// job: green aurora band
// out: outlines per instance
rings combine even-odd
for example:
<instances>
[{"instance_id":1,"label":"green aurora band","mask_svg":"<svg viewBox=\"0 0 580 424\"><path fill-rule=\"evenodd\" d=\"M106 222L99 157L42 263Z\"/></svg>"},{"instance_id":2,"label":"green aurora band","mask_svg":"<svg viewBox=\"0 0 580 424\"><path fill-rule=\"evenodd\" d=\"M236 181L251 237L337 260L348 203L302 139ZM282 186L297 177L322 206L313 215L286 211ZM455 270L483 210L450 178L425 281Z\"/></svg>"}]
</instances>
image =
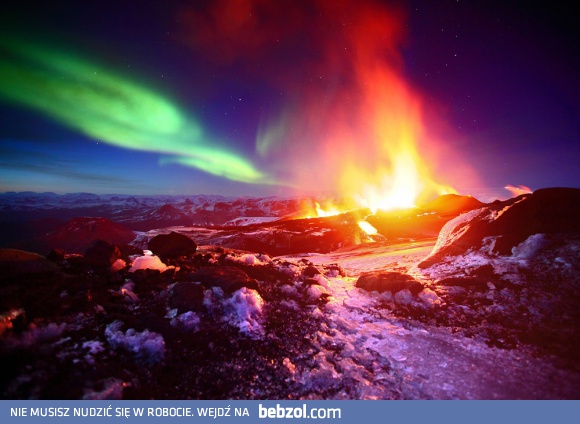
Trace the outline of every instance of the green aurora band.
<instances>
[{"instance_id":1,"label":"green aurora band","mask_svg":"<svg viewBox=\"0 0 580 424\"><path fill-rule=\"evenodd\" d=\"M0 39L0 98L43 113L62 124L95 139L122 148L160 153L168 156L160 158L160 165L174 163L195 168L211 174L246 183L274 184L248 160L219 146L206 138L200 125L187 119L178 107L162 96L96 64L70 54L19 40Z\"/></svg>"}]
</instances>

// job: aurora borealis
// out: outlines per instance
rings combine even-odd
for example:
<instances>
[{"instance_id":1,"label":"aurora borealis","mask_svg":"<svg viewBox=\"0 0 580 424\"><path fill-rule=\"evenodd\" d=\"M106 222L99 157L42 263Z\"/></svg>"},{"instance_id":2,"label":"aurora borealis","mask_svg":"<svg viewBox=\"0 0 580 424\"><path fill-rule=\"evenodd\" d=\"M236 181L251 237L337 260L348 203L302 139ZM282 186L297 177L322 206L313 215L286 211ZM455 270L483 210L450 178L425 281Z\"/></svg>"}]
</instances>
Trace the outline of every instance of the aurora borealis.
<instances>
[{"instance_id":1,"label":"aurora borealis","mask_svg":"<svg viewBox=\"0 0 580 424\"><path fill-rule=\"evenodd\" d=\"M398 148L395 142L377 144L372 138L399 139L398 131L409 132L400 122L410 117L421 122L411 131L418 139L415 154L427 158L432 172L461 191L495 193L507 184L523 184L532 188L580 185L577 56L572 23L564 6L520 3L484 2L369 1L359 2L238 0L224 1L169 1L159 5L106 1L92 3L65 1L51 3L28 1L0 5L0 116L0 190L148 194L159 193L261 195L280 194L295 190L334 189L333 181L349 179L348 188L362 175L341 174L341 170L359 166L365 176L374 175L385 160L382 152Z\"/></svg>"},{"instance_id":2,"label":"aurora borealis","mask_svg":"<svg viewBox=\"0 0 580 424\"><path fill-rule=\"evenodd\" d=\"M0 95L4 98L47 115L65 126L78 131L94 139L119 147L176 156L162 156L159 163L178 163L200 169L209 173L248 183L259 182L262 176L249 162L212 144L197 124L183 115L179 108L163 97L91 62L80 58L69 52L64 54L52 49L24 42L8 42L1 44L5 59L0 65Z\"/></svg>"}]
</instances>

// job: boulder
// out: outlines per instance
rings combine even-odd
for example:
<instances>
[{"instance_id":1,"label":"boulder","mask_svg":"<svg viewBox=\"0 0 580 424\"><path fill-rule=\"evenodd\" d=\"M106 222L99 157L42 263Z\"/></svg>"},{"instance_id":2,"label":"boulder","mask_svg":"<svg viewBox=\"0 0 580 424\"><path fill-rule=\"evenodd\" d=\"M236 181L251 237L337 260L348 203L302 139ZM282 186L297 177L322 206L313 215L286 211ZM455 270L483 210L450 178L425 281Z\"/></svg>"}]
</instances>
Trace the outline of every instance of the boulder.
<instances>
[{"instance_id":1,"label":"boulder","mask_svg":"<svg viewBox=\"0 0 580 424\"><path fill-rule=\"evenodd\" d=\"M84 253L84 259L87 264L96 268L109 268L115 261L121 257L121 253L119 249L106 241L97 239L91 245Z\"/></svg>"},{"instance_id":2,"label":"boulder","mask_svg":"<svg viewBox=\"0 0 580 424\"><path fill-rule=\"evenodd\" d=\"M314 277L316 275L321 274L319 270L315 267L311 265L305 268L302 273L303 275L304 276L308 278Z\"/></svg>"},{"instance_id":3,"label":"boulder","mask_svg":"<svg viewBox=\"0 0 580 424\"><path fill-rule=\"evenodd\" d=\"M172 309L178 309L179 314L189 311L201 312L205 309L203 304L204 296L204 287L200 284L189 282L178 282L172 288L169 295L169 307Z\"/></svg>"},{"instance_id":4,"label":"boulder","mask_svg":"<svg viewBox=\"0 0 580 424\"><path fill-rule=\"evenodd\" d=\"M15 249L3 248L0 251L0 282L5 279L21 275L45 273L55 273L59 269L56 264L48 260L44 257L35 253L28 252Z\"/></svg>"},{"instance_id":5,"label":"boulder","mask_svg":"<svg viewBox=\"0 0 580 424\"><path fill-rule=\"evenodd\" d=\"M59 263L64 261L65 259L66 252L62 249L54 248L56 249L51 249L46 258L51 261L54 262Z\"/></svg>"},{"instance_id":6,"label":"boulder","mask_svg":"<svg viewBox=\"0 0 580 424\"><path fill-rule=\"evenodd\" d=\"M219 267L203 267L193 274L192 279L197 282L201 282L205 287L219 287L225 292L229 294L244 287L259 291L257 281L251 278L243 271L237 268L230 266L221 266Z\"/></svg>"},{"instance_id":7,"label":"boulder","mask_svg":"<svg viewBox=\"0 0 580 424\"><path fill-rule=\"evenodd\" d=\"M186 236L172 231L170 234L161 234L154 237L148 242L148 249L163 259L175 259L183 256L187 256L189 257L194 255L197 249L197 244L192 240Z\"/></svg>"},{"instance_id":8,"label":"boulder","mask_svg":"<svg viewBox=\"0 0 580 424\"><path fill-rule=\"evenodd\" d=\"M580 232L580 189L568 188L550 188L538 190L531 194L526 194L503 202L497 201L482 208L473 210L463 214L446 223L440 232L436 245L431 253L419 266L425 268L430 266L448 256L460 255L471 249L481 249L485 243L491 253L505 255L511 255L514 248L534 234L551 234L574 233Z\"/></svg>"},{"instance_id":9,"label":"boulder","mask_svg":"<svg viewBox=\"0 0 580 424\"><path fill-rule=\"evenodd\" d=\"M128 260L129 256L136 255L143 255L143 250L131 245L125 244L124 245L120 245L118 246L121 253L121 256L124 260Z\"/></svg>"},{"instance_id":10,"label":"boulder","mask_svg":"<svg viewBox=\"0 0 580 424\"><path fill-rule=\"evenodd\" d=\"M580 189L568 188L551 188L537 190L532 194L515 203L490 223L486 229L488 234L502 236L495 242L494 251L500 254L511 254L512 249L532 235L540 233L545 234L580 232Z\"/></svg>"},{"instance_id":11,"label":"boulder","mask_svg":"<svg viewBox=\"0 0 580 424\"><path fill-rule=\"evenodd\" d=\"M403 290L407 289L415 296L423 290L423 285L411 276L407 274L396 272L372 272L362 274L358 279L355 284L356 287L369 291L377 291L381 293L388 291L394 294Z\"/></svg>"}]
</instances>

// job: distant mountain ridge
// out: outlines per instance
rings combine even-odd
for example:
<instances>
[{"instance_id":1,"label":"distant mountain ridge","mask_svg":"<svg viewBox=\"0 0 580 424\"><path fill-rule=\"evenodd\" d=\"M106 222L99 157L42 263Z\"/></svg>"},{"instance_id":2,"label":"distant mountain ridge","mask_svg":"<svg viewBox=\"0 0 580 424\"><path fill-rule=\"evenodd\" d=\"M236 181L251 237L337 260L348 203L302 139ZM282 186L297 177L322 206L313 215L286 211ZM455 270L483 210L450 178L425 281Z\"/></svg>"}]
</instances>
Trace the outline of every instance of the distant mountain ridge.
<instances>
[{"instance_id":1,"label":"distant mountain ridge","mask_svg":"<svg viewBox=\"0 0 580 424\"><path fill-rule=\"evenodd\" d=\"M43 243L39 243L39 237L55 231L70 220L79 217L102 217L121 225L129 231L145 231L163 227L200 225L204 226L221 225L240 217L281 217L295 213L301 209L301 199L270 197L263 198L235 197L227 197L219 195L136 195L77 193L59 195L51 192L42 193L28 192L9 192L0 194L0 246L4 246L39 251Z\"/></svg>"},{"instance_id":2,"label":"distant mountain ridge","mask_svg":"<svg viewBox=\"0 0 580 424\"><path fill-rule=\"evenodd\" d=\"M14 192L0 193L0 222L18 222L36 220L56 217L64 221L79 216L100 216L128 226L135 230L148 230L158 225L159 221L167 221L165 225L221 225L230 220L242 216L283 216L294 212L300 208L299 199L269 197L265 198L250 198L228 197L217 195L132 195L77 193L59 195L54 193Z\"/></svg>"},{"instance_id":3,"label":"distant mountain ridge","mask_svg":"<svg viewBox=\"0 0 580 424\"><path fill-rule=\"evenodd\" d=\"M256 198L245 197L238 198L215 195L100 195L88 193L77 193L61 195L53 193L0 193L0 247L18 248L46 254L45 250L55 247L61 247L70 252L83 250L94 239L100 238L113 243L129 243L135 236L134 231L142 232L173 227L230 227L239 225L262 226L271 227L268 223L284 217L302 217L309 203L314 204L313 198L280 198L276 197ZM436 235L445 221L464 211L484 205L470 196L442 196L423 209L408 210L409 218L423 212L437 213L418 219L399 219L386 211L368 217L368 222L378 229L379 233L387 237ZM256 235L235 237L230 241L238 248L247 248L248 243L256 249L276 253L285 252L287 247L278 248L276 241L267 237L263 240ZM327 241L328 246L318 246L318 250L336 248L337 239L332 242ZM83 222L81 234L72 227L79 218ZM355 230L349 229L346 233L359 234L358 225L354 222ZM103 220L100 225L88 225L95 219ZM299 233L308 233L307 228L297 227Z\"/></svg>"}]
</instances>

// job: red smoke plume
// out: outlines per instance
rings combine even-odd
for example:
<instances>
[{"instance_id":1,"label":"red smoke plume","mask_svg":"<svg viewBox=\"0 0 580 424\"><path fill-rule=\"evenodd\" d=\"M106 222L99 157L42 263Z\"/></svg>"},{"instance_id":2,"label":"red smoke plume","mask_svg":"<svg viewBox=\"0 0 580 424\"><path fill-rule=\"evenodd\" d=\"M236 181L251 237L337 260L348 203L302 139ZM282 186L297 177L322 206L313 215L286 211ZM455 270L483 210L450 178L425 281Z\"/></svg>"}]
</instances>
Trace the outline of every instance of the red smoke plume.
<instances>
[{"instance_id":1,"label":"red smoke plume","mask_svg":"<svg viewBox=\"0 0 580 424\"><path fill-rule=\"evenodd\" d=\"M409 205L420 199L453 190L436 182L434 175L443 150L425 128L422 99L403 79L403 61L400 51L405 39L405 11L396 4L387 5L383 2L352 0L285 1L257 0L216 0L202 10L185 10L182 19L187 40L196 50L200 50L217 66L235 66L241 80L259 81L271 91L273 99L278 99L269 111L265 109L257 132L256 151L271 172L301 190L333 190L356 199L363 205L378 208ZM448 150L444 157L448 170L459 163ZM461 179L473 177L461 166Z\"/></svg>"}]
</instances>

